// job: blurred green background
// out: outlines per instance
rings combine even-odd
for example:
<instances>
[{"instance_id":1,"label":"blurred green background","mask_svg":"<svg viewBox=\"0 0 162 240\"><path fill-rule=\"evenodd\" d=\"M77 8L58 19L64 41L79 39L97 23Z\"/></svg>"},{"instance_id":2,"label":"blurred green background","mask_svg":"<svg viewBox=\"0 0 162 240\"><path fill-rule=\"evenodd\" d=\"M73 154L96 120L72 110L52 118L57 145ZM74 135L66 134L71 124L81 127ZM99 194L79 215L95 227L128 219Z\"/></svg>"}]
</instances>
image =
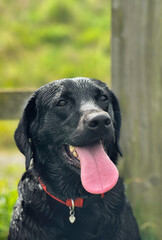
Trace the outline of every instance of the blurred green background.
<instances>
[{"instance_id":1,"label":"blurred green background","mask_svg":"<svg viewBox=\"0 0 162 240\"><path fill-rule=\"evenodd\" d=\"M0 1L0 29L1 33L0 42L0 51L1 55L0 68L0 88L34 88L56 79L67 77L83 76L99 78L106 81L110 81L110 14L111 10L110 5L110 1L88 0L71 0L65 1L59 0L55 1L49 0L20 1L7 0Z\"/></svg>"},{"instance_id":2,"label":"blurred green background","mask_svg":"<svg viewBox=\"0 0 162 240\"><path fill-rule=\"evenodd\" d=\"M2 0L0 3L0 81L0 90L19 89L27 90L30 89L35 89L49 82L60 78L82 76L101 79L110 84L110 27L111 23L110 18L111 10L110 1L90 0L71 0L65 1L59 0L55 1L51 0L33 0L26 1L20 0L16 1L12 0ZM7 238L9 224L11 219L12 209L17 197L17 184L24 170L24 160L22 155L18 152L13 139L14 132L19 120L13 120L11 121L0 121L0 163L1 167L0 172L0 239L3 240Z\"/></svg>"},{"instance_id":3,"label":"blurred green background","mask_svg":"<svg viewBox=\"0 0 162 240\"><path fill-rule=\"evenodd\" d=\"M55 1L51 0L33 0L24 1L20 0L16 1L12 0L2 0L0 3L0 67L0 89L20 89L24 90L31 89L35 89L46 83L60 78L81 76L97 78L111 85L110 78L110 48L111 26L111 7L110 0L81 0L71 0L65 1L59 0ZM14 132L18 123L18 119L11 121L0 121L0 197L0 240L7 239L8 229L12 213L12 209L17 197L17 184L24 170L24 160L22 155L18 152L13 139ZM150 223L145 221L140 204L137 203L133 208L139 224L143 240L154 240L158 239L155 233L157 228ZM129 186L126 191L129 198Z\"/></svg>"}]
</instances>

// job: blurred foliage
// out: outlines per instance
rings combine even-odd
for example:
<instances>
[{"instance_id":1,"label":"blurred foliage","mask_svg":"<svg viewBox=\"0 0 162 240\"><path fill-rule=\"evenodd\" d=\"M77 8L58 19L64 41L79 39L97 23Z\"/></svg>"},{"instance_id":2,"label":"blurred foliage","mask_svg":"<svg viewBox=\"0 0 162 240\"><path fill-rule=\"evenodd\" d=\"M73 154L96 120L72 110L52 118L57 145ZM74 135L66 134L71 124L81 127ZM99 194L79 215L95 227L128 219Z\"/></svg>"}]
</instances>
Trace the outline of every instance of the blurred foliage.
<instances>
[{"instance_id":1,"label":"blurred foliage","mask_svg":"<svg viewBox=\"0 0 162 240\"><path fill-rule=\"evenodd\" d=\"M111 9L110 4L110 0L84 0L80 1L72 0L64 1L60 0L56 1L50 0L30 0L26 1L20 0L16 1L12 0L4 1L0 1L0 30L1 34L0 43L0 52L1 56L0 65L0 88L29 88L38 87L53 80L68 77L83 76L97 78L109 82L110 78L110 15Z\"/></svg>"},{"instance_id":2,"label":"blurred foliage","mask_svg":"<svg viewBox=\"0 0 162 240\"><path fill-rule=\"evenodd\" d=\"M24 169L22 166L13 164L11 164L6 167L7 166L1 166L0 185L0 240L4 240L7 239L8 232L9 226L11 219L13 209L13 205L14 205L18 195L17 190L18 179L20 179L21 175L24 170Z\"/></svg>"},{"instance_id":3,"label":"blurred foliage","mask_svg":"<svg viewBox=\"0 0 162 240\"><path fill-rule=\"evenodd\" d=\"M14 132L18 124L18 120L13 120L11 121L0 121L0 136L3 136L3 138L0 138L0 150L5 150L7 151L15 149L16 146L14 140Z\"/></svg>"}]
</instances>

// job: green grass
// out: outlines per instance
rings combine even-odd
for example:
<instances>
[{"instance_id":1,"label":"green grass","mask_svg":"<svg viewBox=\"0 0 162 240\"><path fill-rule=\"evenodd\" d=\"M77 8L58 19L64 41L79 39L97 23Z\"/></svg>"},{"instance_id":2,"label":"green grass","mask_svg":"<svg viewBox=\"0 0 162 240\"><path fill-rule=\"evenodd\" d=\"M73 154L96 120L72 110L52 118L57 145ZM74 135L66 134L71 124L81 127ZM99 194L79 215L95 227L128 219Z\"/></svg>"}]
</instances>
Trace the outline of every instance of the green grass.
<instances>
[{"instance_id":1,"label":"green grass","mask_svg":"<svg viewBox=\"0 0 162 240\"><path fill-rule=\"evenodd\" d=\"M13 207L16 201L18 195L17 190L18 179L21 177L22 173L24 170L23 166L10 164L10 165L1 166L0 185L0 240L4 240L7 239L8 232L9 226L10 223L13 210Z\"/></svg>"}]
</instances>

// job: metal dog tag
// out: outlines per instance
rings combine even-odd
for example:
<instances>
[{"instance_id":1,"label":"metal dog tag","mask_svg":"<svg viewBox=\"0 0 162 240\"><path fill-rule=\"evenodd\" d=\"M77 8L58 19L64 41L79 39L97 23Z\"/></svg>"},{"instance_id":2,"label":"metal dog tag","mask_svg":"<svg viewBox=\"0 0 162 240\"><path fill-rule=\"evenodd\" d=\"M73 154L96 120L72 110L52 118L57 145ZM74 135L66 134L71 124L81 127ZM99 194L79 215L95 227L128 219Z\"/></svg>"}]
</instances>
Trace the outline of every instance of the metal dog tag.
<instances>
[{"instance_id":1,"label":"metal dog tag","mask_svg":"<svg viewBox=\"0 0 162 240\"><path fill-rule=\"evenodd\" d=\"M72 205L72 207L69 207L70 211L70 213L69 220L71 224L72 222L72 225L75 221L76 220L75 213L74 209L75 207L73 199L71 199Z\"/></svg>"},{"instance_id":2,"label":"metal dog tag","mask_svg":"<svg viewBox=\"0 0 162 240\"><path fill-rule=\"evenodd\" d=\"M74 214L71 214L69 217L70 224L71 222L73 224L74 223L76 218L75 218Z\"/></svg>"}]
</instances>

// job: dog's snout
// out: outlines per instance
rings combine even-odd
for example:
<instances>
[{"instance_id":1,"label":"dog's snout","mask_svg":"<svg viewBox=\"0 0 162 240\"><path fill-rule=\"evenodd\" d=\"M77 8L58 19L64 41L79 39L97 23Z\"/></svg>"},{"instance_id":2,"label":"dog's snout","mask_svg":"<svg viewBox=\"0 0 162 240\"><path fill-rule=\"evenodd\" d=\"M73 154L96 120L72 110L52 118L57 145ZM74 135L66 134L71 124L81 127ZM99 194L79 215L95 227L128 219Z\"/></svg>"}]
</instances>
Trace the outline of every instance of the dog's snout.
<instances>
[{"instance_id":1,"label":"dog's snout","mask_svg":"<svg viewBox=\"0 0 162 240\"><path fill-rule=\"evenodd\" d=\"M111 120L108 114L106 113L90 113L88 114L87 115L85 120L85 124L89 127L87 128L93 129L108 128L110 126L111 122Z\"/></svg>"}]
</instances>

